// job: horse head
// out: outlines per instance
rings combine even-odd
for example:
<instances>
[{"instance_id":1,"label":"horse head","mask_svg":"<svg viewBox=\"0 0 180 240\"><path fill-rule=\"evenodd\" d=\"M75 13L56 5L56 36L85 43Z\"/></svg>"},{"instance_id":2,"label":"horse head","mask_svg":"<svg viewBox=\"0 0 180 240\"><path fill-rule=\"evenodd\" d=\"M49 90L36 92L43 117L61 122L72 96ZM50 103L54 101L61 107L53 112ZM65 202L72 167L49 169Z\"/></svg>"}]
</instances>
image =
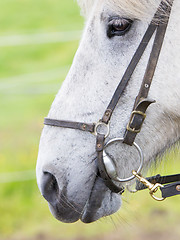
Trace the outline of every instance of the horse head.
<instances>
[{"instance_id":1,"label":"horse head","mask_svg":"<svg viewBox=\"0 0 180 240\"><path fill-rule=\"evenodd\" d=\"M114 0L92 1L78 0L86 19L86 23L80 44L69 72L51 107L48 118L52 119L77 122L96 123L103 115L119 82L122 78L147 29L160 2L154 0L150 1ZM64 222L74 222L80 219L86 223L95 221L104 216L111 215L121 207L121 195L111 190L99 174L96 146L96 137L92 134L72 128L45 126L43 130L40 142L37 166L37 180L40 191L49 204L50 210L57 219ZM144 154L144 169L145 171L153 160L161 153L179 140L180 134L180 90L178 86L180 78L179 70L180 48L179 26L177 16L180 9L180 4L178 0L174 0L172 11L161 52L148 97L157 101L147 109L147 117L140 132L136 138L136 143ZM152 48L154 35L153 35L129 81L120 98L111 118L108 131L108 135L105 141L116 138L123 138L133 107L135 98L139 90ZM114 145L106 146L106 155L115 161L116 173L121 179L128 178L134 169L139 169L139 157L136 148L117 141ZM107 128L102 123L95 128ZM116 183L120 189L125 183ZM166 10L161 9L161 13L166 14ZM161 16L157 16L157 21L161 21Z\"/></svg>"}]
</instances>

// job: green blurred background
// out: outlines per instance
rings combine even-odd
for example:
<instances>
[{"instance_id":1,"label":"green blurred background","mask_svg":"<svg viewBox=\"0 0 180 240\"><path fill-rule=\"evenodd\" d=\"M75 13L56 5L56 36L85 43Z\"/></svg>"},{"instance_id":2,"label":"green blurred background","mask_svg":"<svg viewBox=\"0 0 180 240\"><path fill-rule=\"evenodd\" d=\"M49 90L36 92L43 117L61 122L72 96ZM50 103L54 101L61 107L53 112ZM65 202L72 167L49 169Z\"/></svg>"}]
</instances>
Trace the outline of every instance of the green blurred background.
<instances>
[{"instance_id":1,"label":"green blurred background","mask_svg":"<svg viewBox=\"0 0 180 240\"><path fill-rule=\"evenodd\" d=\"M43 119L47 114L51 104L67 73L78 45L84 23L79 13L79 8L74 0L0 0L0 239L24 240L28 239L41 240L56 239L60 240L69 239L117 239L121 240L138 239L180 239L180 211L179 198L175 197L160 203L154 202L148 195L146 191L132 196L128 194L123 195L123 208L112 217L106 218L92 224L86 225L80 222L73 224L64 224L57 221L50 214L47 204L41 197L36 184L35 175L35 170L40 134L43 127ZM163 163L155 170L151 170L149 174L158 173L167 174L177 173L180 168L180 151L176 148L163 159Z\"/></svg>"}]
</instances>

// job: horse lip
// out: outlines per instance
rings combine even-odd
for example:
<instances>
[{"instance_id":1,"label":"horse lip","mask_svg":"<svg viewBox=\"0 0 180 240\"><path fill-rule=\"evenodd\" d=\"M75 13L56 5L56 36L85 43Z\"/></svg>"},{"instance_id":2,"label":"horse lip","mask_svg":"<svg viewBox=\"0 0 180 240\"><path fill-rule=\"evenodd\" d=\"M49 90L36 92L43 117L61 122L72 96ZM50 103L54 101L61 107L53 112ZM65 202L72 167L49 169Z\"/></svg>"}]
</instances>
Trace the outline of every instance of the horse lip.
<instances>
[{"instance_id":1,"label":"horse lip","mask_svg":"<svg viewBox=\"0 0 180 240\"><path fill-rule=\"evenodd\" d=\"M104 181L101 179L98 178L100 177L97 177L94 182L89 197L85 203L83 209L76 209L77 206L72 209L72 205L70 206L63 201L61 204L58 204L60 203L58 199L57 198L55 202L48 202L50 210L52 214L56 219L65 223L73 223L79 220L80 220L85 223L90 223L97 220L97 219L94 218L94 216L101 205L101 203L102 199L99 196L99 195L102 196L103 194L103 190L108 190L103 188L98 191L98 194L98 198L95 190L95 186L98 184L95 182ZM62 209L61 207L61 205L62 203L64 205ZM92 200L97 199L96 203ZM67 188L64 188L64 192L66 189ZM98 205L97 207L97 203L98 201ZM64 193L63 196L65 195Z\"/></svg>"},{"instance_id":2,"label":"horse lip","mask_svg":"<svg viewBox=\"0 0 180 240\"><path fill-rule=\"evenodd\" d=\"M97 221L95 220L99 220L95 218L93 214L92 215L93 210L90 206L89 208L89 200L88 200L83 212L80 218L80 220L84 223L91 223Z\"/></svg>"},{"instance_id":3,"label":"horse lip","mask_svg":"<svg viewBox=\"0 0 180 240\"><path fill-rule=\"evenodd\" d=\"M99 177L97 177L93 187L89 198L85 205L84 209L80 218L82 222L87 223L91 223L98 220L100 218L104 216L111 215L109 214L114 213L114 209L108 209L108 213L106 212L107 208L105 207L104 206L103 202L106 198L106 200L111 201L111 199L108 200L107 195L107 190L110 197L112 194L109 190L104 183L103 179L102 179ZM110 203L109 206L111 205Z\"/></svg>"},{"instance_id":4,"label":"horse lip","mask_svg":"<svg viewBox=\"0 0 180 240\"><path fill-rule=\"evenodd\" d=\"M67 223L72 223L77 221L80 220L85 223L90 223L95 221L99 219L101 217L97 217L97 211L101 208L102 202L107 190L108 190L103 181L101 178L97 177L93 185L90 195L85 204L83 209L82 210L78 209L72 209L71 206L66 205L64 209L59 205L59 201L53 203L49 203L49 207L52 214L57 220Z\"/></svg>"},{"instance_id":5,"label":"horse lip","mask_svg":"<svg viewBox=\"0 0 180 240\"><path fill-rule=\"evenodd\" d=\"M97 186L99 182L99 181L103 181L99 178L97 178L92 189L90 196L85 205L83 212L81 216L81 221L85 223L90 223L95 221L99 219L96 218L96 214L99 208L101 207L105 192L108 189L99 189L101 190L97 191Z\"/></svg>"},{"instance_id":6,"label":"horse lip","mask_svg":"<svg viewBox=\"0 0 180 240\"><path fill-rule=\"evenodd\" d=\"M54 206L49 203L47 204L49 204L49 208L53 216L58 220L65 223L73 223L79 220L80 218L80 213L77 212L77 211L70 209L65 210L59 209L59 206L57 205Z\"/></svg>"}]
</instances>

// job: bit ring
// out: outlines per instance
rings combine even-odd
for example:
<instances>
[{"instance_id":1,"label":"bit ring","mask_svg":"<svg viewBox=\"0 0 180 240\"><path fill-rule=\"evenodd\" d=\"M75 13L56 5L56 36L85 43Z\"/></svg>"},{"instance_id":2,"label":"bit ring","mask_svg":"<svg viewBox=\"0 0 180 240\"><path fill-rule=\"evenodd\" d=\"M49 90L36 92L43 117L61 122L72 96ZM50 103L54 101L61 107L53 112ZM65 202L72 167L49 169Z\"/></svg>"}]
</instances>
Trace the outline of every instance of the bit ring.
<instances>
[{"instance_id":1,"label":"bit ring","mask_svg":"<svg viewBox=\"0 0 180 240\"><path fill-rule=\"evenodd\" d=\"M137 150L140 158L140 165L137 171L135 172L140 173L141 170L143 166L144 160L143 153L140 147L134 142L133 145ZM113 176L109 176L115 181L120 182L127 182L132 180L136 177L134 175L130 176L131 177L123 178L124 179L119 178L117 174L116 173L116 177L113 173ZM106 143L104 147L103 152L104 156L106 154L105 152L105 148L109 146L111 144L115 142L122 142L125 140L122 138L115 138L113 139L112 139ZM106 163L105 166L106 168Z\"/></svg>"}]
</instances>

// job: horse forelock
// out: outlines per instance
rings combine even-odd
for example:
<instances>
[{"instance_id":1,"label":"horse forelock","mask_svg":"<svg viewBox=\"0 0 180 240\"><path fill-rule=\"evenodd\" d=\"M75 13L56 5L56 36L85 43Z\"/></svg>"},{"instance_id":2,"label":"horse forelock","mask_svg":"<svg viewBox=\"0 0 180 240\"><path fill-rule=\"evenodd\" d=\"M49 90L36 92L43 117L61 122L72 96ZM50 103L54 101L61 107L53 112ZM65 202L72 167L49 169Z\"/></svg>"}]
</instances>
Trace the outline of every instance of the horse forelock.
<instances>
[{"instance_id":1,"label":"horse forelock","mask_svg":"<svg viewBox=\"0 0 180 240\"><path fill-rule=\"evenodd\" d=\"M156 10L161 2L163 2L164 3L163 8L160 9L162 14L166 15L166 9L168 8L164 8L164 6L168 6L170 4L171 0L161 0L163 1L157 0L109 0L77 0L77 1L81 8L82 14L83 15L87 18L89 15L95 3L98 2L98 4L100 4L104 2L108 5L109 5L112 10L117 12L123 13L130 17L142 20L149 17L152 17L152 15Z\"/></svg>"}]
</instances>

